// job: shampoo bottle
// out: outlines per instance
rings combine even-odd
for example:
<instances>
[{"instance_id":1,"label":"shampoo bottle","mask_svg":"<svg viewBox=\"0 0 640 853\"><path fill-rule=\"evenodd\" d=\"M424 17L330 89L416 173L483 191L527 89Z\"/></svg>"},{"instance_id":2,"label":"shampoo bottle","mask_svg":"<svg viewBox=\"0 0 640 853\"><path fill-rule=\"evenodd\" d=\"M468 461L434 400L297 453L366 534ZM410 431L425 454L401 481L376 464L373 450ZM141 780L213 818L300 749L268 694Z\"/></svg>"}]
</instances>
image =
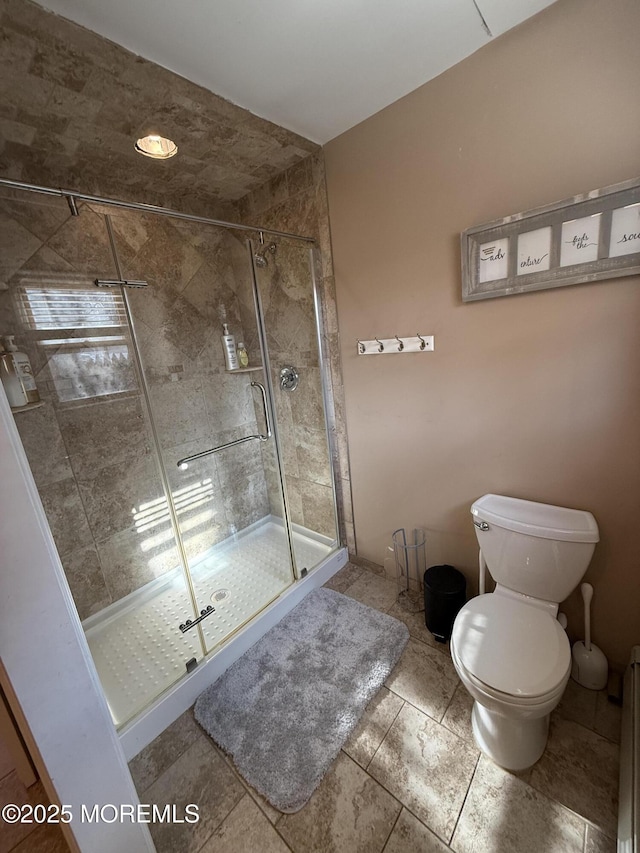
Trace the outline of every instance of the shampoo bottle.
<instances>
[{"instance_id":1,"label":"shampoo bottle","mask_svg":"<svg viewBox=\"0 0 640 853\"><path fill-rule=\"evenodd\" d=\"M4 350L0 355L0 378L11 407L16 408L24 406L30 403L38 402L40 399L29 359L26 353L20 352L14 342L14 335L9 335L2 338Z\"/></svg>"},{"instance_id":2,"label":"shampoo bottle","mask_svg":"<svg viewBox=\"0 0 640 853\"><path fill-rule=\"evenodd\" d=\"M235 370L239 367L234 336L229 333L228 326L225 322L223 325L223 334L222 339L226 366L227 370Z\"/></svg>"}]
</instances>

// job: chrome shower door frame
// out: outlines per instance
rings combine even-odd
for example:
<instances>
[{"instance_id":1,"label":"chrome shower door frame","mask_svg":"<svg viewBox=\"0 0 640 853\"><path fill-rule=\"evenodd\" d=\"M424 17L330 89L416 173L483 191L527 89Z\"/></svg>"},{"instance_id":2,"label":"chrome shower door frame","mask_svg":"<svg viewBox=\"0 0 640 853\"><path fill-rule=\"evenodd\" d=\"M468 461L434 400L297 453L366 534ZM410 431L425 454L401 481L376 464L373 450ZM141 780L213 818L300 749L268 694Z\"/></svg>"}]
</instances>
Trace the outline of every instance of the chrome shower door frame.
<instances>
[{"instance_id":1,"label":"chrome shower door frame","mask_svg":"<svg viewBox=\"0 0 640 853\"><path fill-rule=\"evenodd\" d=\"M252 285L255 313L266 388L266 399L265 414L270 413L272 435L276 450L276 456L278 464L278 475L283 505L285 530L292 568L295 580L299 580L301 576L297 563L293 543L291 510L284 477L284 459L274 403L274 390L271 376L269 355L264 314L257 276L256 249L251 239L247 239L247 247L252 277Z\"/></svg>"},{"instance_id":2,"label":"chrome shower door frame","mask_svg":"<svg viewBox=\"0 0 640 853\"><path fill-rule=\"evenodd\" d=\"M337 448L335 444L335 411L332 398L329 392L329 386L331 379L326 337L323 332L324 324L322 301L316 273L316 264L319 264L318 249L314 246L309 246L309 263L312 282L316 333L322 390L325 428L329 456L335 527L338 548L343 546L338 508L337 473L336 469L338 457Z\"/></svg>"},{"instance_id":3,"label":"chrome shower door frame","mask_svg":"<svg viewBox=\"0 0 640 853\"><path fill-rule=\"evenodd\" d=\"M308 251L308 265L313 299L315 336L318 349L318 361L322 392L324 431L326 437L332 499L334 527L336 536L335 549L338 550L343 547L338 506L337 474L336 468L338 455L334 439L335 425L332 429L331 423L335 421L334 410L330 394L330 376L326 337L323 333L323 317L322 300L316 272L316 265L319 261L316 245L310 245ZM285 526L296 579L300 580L306 573L297 563L293 541L293 525L291 507L284 470L284 455L278 427L278 420L275 405L274 385L269 368L272 362L269 355L266 323L258 279L258 248L249 237L246 242L251 264L254 301L262 359L265 366L265 380L267 387L267 395L278 462L280 485L285 515Z\"/></svg>"}]
</instances>

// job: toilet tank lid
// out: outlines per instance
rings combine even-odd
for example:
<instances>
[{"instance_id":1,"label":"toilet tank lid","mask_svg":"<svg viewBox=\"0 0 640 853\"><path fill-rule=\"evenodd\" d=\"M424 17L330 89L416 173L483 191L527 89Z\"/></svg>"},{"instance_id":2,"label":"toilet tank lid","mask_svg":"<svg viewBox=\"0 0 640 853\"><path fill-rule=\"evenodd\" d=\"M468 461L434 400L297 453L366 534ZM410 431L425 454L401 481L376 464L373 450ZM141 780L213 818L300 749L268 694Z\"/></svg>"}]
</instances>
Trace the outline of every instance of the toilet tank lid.
<instances>
[{"instance_id":1,"label":"toilet tank lid","mask_svg":"<svg viewBox=\"0 0 640 853\"><path fill-rule=\"evenodd\" d=\"M594 543L599 541L599 530L594 516L588 511L578 510L493 494L487 494L475 501L470 510L474 517L502 528L538 537L564 541Z\"/></svg>"}]
</instances>

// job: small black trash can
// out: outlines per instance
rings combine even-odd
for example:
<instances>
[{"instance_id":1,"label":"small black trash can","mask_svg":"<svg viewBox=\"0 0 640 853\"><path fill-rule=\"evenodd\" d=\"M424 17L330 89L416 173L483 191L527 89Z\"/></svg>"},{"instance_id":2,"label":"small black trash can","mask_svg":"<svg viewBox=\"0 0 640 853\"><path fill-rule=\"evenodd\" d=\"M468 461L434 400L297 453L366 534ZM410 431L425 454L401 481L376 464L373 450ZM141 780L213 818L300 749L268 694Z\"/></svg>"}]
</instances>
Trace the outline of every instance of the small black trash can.
<instances>
[{"instance_id":1,"label":"small black trash can","mask_svg":"<svg viewBox=\"0 0 640 853\"><path fill-rule=\"evenodd\" d=\"M466 580L463 574L450 565L438 565L427 569L424 574L425 623L427 627L437 641L446 643L450 638L454 621L457 614L466 601Z\"/></svg>"}]
</instances>

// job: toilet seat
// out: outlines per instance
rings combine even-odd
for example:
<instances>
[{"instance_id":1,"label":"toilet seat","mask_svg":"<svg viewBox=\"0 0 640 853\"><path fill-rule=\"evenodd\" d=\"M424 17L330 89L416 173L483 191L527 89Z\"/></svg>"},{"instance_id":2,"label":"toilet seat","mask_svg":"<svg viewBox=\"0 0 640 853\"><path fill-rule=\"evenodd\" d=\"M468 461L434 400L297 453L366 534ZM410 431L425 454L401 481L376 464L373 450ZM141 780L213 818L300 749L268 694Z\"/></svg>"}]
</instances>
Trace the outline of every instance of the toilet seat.
<instances>
[{"instance_id":1,"label":"toilet seat","mask_svg":"<svg viewBox=\"0 0 640 853\"><path fill-rule=\"evenodd\" d=\"M510 708L515 711L519 710L523 712L537 709L550 703L554 707L560 700L564 691L570 673L568 669L560 683L551 691L542 695L531 697L519 696L497 690L482 682L463 666L456 653L453 640L450 645L452 658L455 668L466 687L476 698L485 697L482 701L491 700L505 709Z\"/></svg>"},{"instance_id":2,"label":"toilet seat","mask_svg":"<svg viewBox=\"0 0 640 853\"><path fill-rule=\"evenodd\" d=\"M478 687L496 698L518 705L536 704L564 688L571 661L570 647L566 634L557 620L545 609L505 595L492 593L475 597L465 605L457 616L452 633L451 644L456 659L471 681L476 683Z\"/></svg>"}]
</instances>

